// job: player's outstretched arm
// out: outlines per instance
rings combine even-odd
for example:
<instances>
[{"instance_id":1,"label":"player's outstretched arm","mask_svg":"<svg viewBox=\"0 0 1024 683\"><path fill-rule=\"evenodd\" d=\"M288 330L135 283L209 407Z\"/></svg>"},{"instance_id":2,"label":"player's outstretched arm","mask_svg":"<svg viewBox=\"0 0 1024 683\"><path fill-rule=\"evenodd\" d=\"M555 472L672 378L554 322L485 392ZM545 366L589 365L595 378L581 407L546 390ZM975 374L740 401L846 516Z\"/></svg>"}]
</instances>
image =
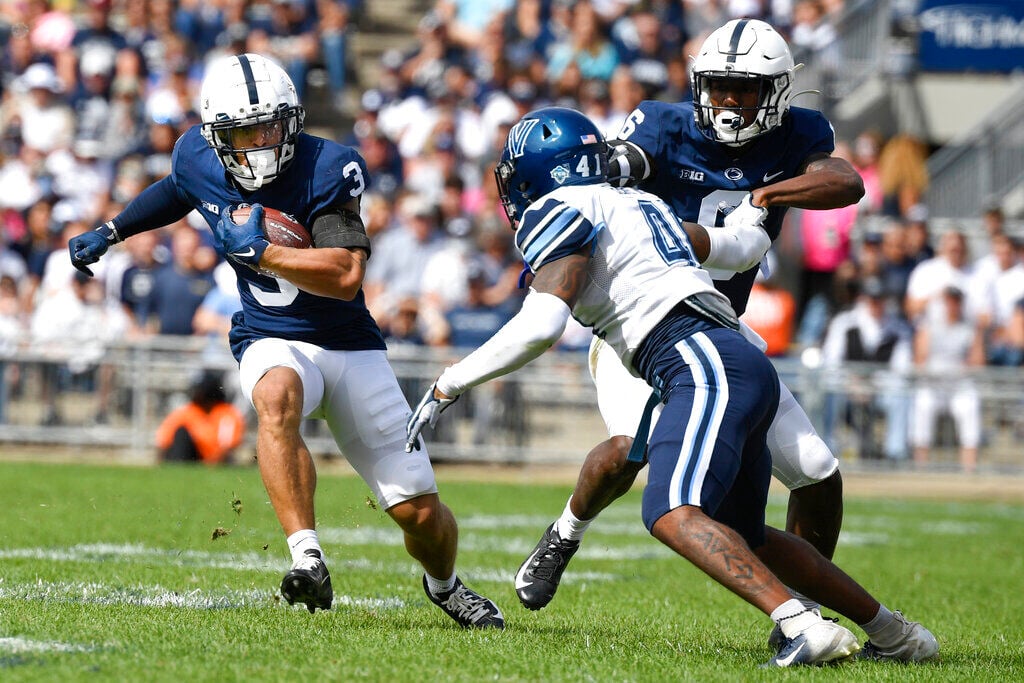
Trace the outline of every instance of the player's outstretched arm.
<instances>
[{"instance_id":1,"label":"player's outstretched arm","mask_svg":"<svg viewBox=\"0 0 1024 683\"><path fill-rule=\"evenodd\" d=\"M111 246L133 235L174 223L192 211L192 206L182 200L179 196L172 176L168 176L149 186L130 202L120 214L92 231L76 236L69 241L69 253L72 264L83 273L92 276L92 271L87 267L97 262Z\"/></svg>"},{"instance_id":2,"label":"player's outstretched arm","mask_svg":"<svg viewBox=\"0 0 1024 683\"><path fill-rule=\"evenodd\" d=\"M797 176L753 190L754 203L761 206L786 206L806 209L823 210L844 207L858 202L863 196L865 191L862 179L850 163L842 159L822 154L810 156L803 164L803 172Z\"/></svg>"},{"instance_id":3,"label":"player's outstretched arm","mask_svg":"<svg viewBox=\"0 0 1024 683\"><path fill-rule=\"evenodd\" d=\"M420 402L407 423L407 452L418 447L419 432L428 424L435 425L440 412L454 399L470 388L518 369L539 356L561 337L575 301L584 284L590 249L584 248L578 252L544 265L539 269L520 311L485 343L461 361L446 369Z\"/></svg>"}]
</instances>

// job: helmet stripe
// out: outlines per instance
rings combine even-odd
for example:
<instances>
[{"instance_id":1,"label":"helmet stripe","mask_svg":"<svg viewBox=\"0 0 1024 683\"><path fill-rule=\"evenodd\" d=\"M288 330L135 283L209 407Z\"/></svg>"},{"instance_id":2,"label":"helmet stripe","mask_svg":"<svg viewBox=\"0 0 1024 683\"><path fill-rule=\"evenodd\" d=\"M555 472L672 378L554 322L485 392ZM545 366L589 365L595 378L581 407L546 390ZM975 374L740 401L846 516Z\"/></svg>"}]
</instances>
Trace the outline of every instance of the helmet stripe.
<instances>
[{"instance_id":1,"label":"helmet stripe","mask_svg":"<svg viewBox=\"0 0 1024 683\"><path fill-rule=\"evenodd\" d=\"M249 102L252 105L258 104L259 101L254 74L250 63L247 56L243 54L237 56L245 79L248 92Z\"/></svg>"},{"instance_id":2,"label":"helmet stripe","mask_svg":"<svg viewBox=\"0 0 1024 683\"><path fill-rule=\"evenodd\" d=\"M739 48L740 37L749 21L748 19L742 19L735 26L730 38L729 53L726 59L727 63L734 63L736 60Z\"/></svg>"}]
</instances>

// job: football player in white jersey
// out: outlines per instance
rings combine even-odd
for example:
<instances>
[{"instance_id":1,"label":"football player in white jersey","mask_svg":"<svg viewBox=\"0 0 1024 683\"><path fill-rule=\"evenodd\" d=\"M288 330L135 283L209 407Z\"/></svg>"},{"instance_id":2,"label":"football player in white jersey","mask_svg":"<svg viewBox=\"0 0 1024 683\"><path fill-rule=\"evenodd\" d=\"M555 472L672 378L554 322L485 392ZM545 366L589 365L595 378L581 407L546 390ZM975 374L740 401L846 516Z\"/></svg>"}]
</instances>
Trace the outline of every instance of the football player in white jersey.
<instances>
[{"instance_id":1,"label":"football player in white jersey","mask_svg":"<svg viewBox=\"0 0 1024 683\"><path fill-rule=\"evenodd\" d=\"M897 618L809 544L795 535L764 526L771 463L766 441L779 399L778 378L770 361L738 332L739 323L727 299L698 264L739 269L757 264L770 241L760 225L766 212L744 201L726 219L720 231L680 222L665 203L652 194L607 184L606 145L597 127L579 111L549 107L526 115L510 131L496 174L501 197L516 233L516 244L535 277L520 312L480 348L443 372L419 403L407 425L407 450L419 447L419 434L467 389L517 369L542 353L560 337L570 314L609 344L629 370L655 388L645 416L659 399L663 410L648 445L650 472L643 499L643 522L655 537L773 619L786 639L768 666L824 663L848 658L860 649L853 633L796 600L766 564L786 576L787 583L889 641L909 627L932 656L938 650L934 638L920 625ZM649 436L641 430L634 443L647 445Z\"/></svg>"},{"instance_id":2,"label":"football player in white jersey","mask_svg":"<svg viewBox=\"0 0 1024 683\"><path fill-rule=\"evenodd\" d=\"M855 203L863 194L863 182L849 163L832 155L835 132L819 111L793 106L795 64L785 40L766 22L742 18L729 22L707 37L692 62L694 102L644 101L628 116L614 142L609 166L613 185L632 184L662 198L679 218L718 229L725 215L745 197L769 210L763 225L772 241L779 235L787 208L826 209ZM588 525L603 509L629 489L644 463L627 459L648 387L631 376L603 341L595 337L591 347L590 368L597 388L598 404L611 438L594 447L587 456L574 490L560 517L544 534L521 568L517 596L528 609L541 609L554 597L562 574L581 541ZM842 521L842 481L838 462L784 383L778 410L768 437L774 476L791 491L786 528L810 542L827 558L833 555ZM745 269L709 268L717 289L727 296L737 314L743 315L758 267ZM754 344L764 344L749 327L741 329ZM781 633L774 628L768 642L777 648Z\"/></svg>"}]
</instances>

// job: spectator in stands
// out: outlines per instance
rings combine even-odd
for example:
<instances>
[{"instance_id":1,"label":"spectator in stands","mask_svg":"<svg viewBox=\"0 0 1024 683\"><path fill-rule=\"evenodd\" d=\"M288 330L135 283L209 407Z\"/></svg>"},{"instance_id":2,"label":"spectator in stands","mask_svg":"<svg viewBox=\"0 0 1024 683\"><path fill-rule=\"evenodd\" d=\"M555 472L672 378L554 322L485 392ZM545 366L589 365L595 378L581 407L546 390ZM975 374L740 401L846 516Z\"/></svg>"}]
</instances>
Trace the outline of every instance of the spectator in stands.
<instances>
[{"instance_id":1,"label":"spectator in stands","mask_svg":"<svg viewBox=\"0 0 1024 683\"><path fill-rule=\"evenodd\" d=\"M836 416L843 414L856 435L862 458L906 459L907 450L909 402L906 395L904 375L911 367L912 353L912 331L891 306L881 281L874 277L863 280L854 308L837 315L829 325L822 351L824 366L837 369L848 363L866 363L885 364L889 369L862 374L855 369L844 385L842 393L828 396L829 407L826 412L826 433L832 438ZM881 415L886 421L884 444L879 445L875 437L875 423Z\"/></svg>"},{"instance_id":2,"label":"spectator in stands","mask_svg":"<svg viewBox=\"0 0 1024 683\"><path fill-rule=\"evenodd\" d=\"M840 208L824 210L806 210L799 213L802 253L802 262L800 274L798 315L801 321L800 339L802 343L809 343L822 337L828 319L836 310L833 296L835 269L851 257L851 235L858 216L858 204L851 204ZM836 145L833 156L851 161L849 147L840 141Z\"/></svg>"},{"instance_id":3,"label":"spectator in stands","mask_svg":"<svg viewBox=\"0 0 1024 683\"><path fill-rule=\"evenodd\" d=\"M161 233L154 231L146 231L135 236L135 238L124 242L124 247L130 256L130 261L121 278L119 300L129 321L128 333L130 338L146 337L157 331L157 321L153 315L154 289L157 271L162 265L158 259L158 247Z\"/></svg>"},{"instance_id":4,"label":"spectator in stands","mask_svg":"<svg viewBox=\"0 0 1024 683\"><path fill-rule=\"evenodd\" d=\"M629 114L638 107L645 97L645 92L643 87L633 75L633 70L623 66L616 68L609 85L609 110L607 115L610 125L600 126L612 139L618 134L622 122L626 120Z\"/></svg>"},{"instance_id":5,"label":"spectator in stands","mask_svg":"<svg viewBox=\"0 0 1024 683\"><path fill-rule=\"evenodd\" d=\"M368 261L364 288L367 304L376 321L387 326L387 313L394 310L398 301L409 296L419 297L424 270L431 256L445 246L445 239L437 223L438 219L437 208L424 197L417 195L407 195L401 203L399 223L382 234L375 245L373 258Z\"/></svg>"},{"instance_id":6,"label":"spectator in stands","mask_svg":"<svg viewBox=\"0 0 1024 683\"><path fill-rule=\"evenodd\" d=\"M42 396L45 407L42 424L54 425L63 423L63 416L57 401L62 383L77 380L87 386L96 385L97 405L93 420L99 423L105 422L108 418L113 385L113 366L102 364L107 344L124 338L128 323L119 307L107 305L101 280L90 278L82 273L75 272L66 288L40 301L31 318L31 338L35 349L49 355L50 359L44 366Z\"/></svg>"},{"instance_id":7,"label":"spectator in stands","mask_svg":"<svg viewBox=\"0 0 1024 683\"><path fill-rule=\"evenodd\" d=\"M835 27L826 14L826 9L822 0L796 0L793 5L793 23L790 33L790 41L794 47L807 49L811 52L816 63L826 68L834 70L839 67L840 56L837 45L837 36Z\"/></svg>"},{"instance_id":8,"label":"spectator in stands","mask_svg":"<svg viewBox=\"0 0 1024 683\"><path fill-rule=\"evenodd\" d=\"M965 313L965 293L955 286L945 286L939 297L939 314L925 317L918 326L914 341L914 362L918 369L925 374L915 393L912 437L915 463L921 466L929 460L929 449L933 446L935 421L940 411L947 410L954 420L960 445L960 464L965 473L975 472L981 435L981 405L976 386L968 374L969 369L984 364L984 349L981 335Z\"/></svg>"},{"instance_id":9,"label":"spectator in stands","mask_svg":"<svg viewBox=\"0 0 1024 683\"><path fill-rule=\"evenodd\" d=\"M584 0L574 4L572 8L571 35L568 41L556 44L550 55L547 67L547 77L550 82L555 83L563 79L569 66L574 64L578 69L580 78L587 79L609 80L619 61L618 56L613 46L606 36L604 27L591 2Z\"/></svg>"},{"instance_id":10,"label":"spectator in stands","mask_svg":"<svg viewBox=\"0 0 1024 683\"><path fill-rule=\"evenodd\" d=\"M915 265L934 257L935 253L931 243L931 237L928 224L928 210L924 205L920 204L910 207L904 220L906 245L906 253L911 262Z\"/></svg>"},{"instance_id":11,"label":"spectator in stands","mask_svg":"<svg viewBox=\"0 0 1024 683\"><path fill-rule=\"evenodd\" d=\"M961 232L951 231L942 235L937 256L918 264L911 273L908 284L904 307L907 318L912 321L917 321L948 287L954 287L963 292L967 292L972 271L968 258L968 249L966 239Z\"/></svg>"},{"instance_id":12,"label":"spectator in stands","mask_svg":"<svg viewBox=\"0 0 1024 683\"><path fill-rule=\"evenodd\" d=\"M888 223L881 234L880 261L879 275L888 295L892 296L895 301L903 301L905 296L910 275L916 265L906 254L906 230L901 222L893 220Z\"/></svg>"},{"instance_id":13,"label":"spectator in stands","mask_svg":"<svg viewBox=\"0 0 1024 683\"><path fill-rule=\"evenodd\" d=\"M151 309L156 318L158 333L165 335L193 335L193 319L198 308L215 284L212 273L217 258L212 248L204 245L197 230L182 220L171 228L171 261L159 267L154 274Z\"/></svg>"},{"instance_id":14,"label":"spectator in stands","mask_svg":"<svg viewBox=\"0 0 1024 683\"><path fill-rule=\"evenodd\" d=\"M640 11L631 15L627 21L631 29L625 29L629 39L625 43L621 61L629 67L632 76L642 88L641 99L653 99L669 86L668 64L679 48L679 44L663 40L663 33L670 30L671 24L662 24L653 12ZM628 109L623 115L627 114L633 109Z\"/></svg>"},{"instance_id":15,"label":"spectator in stands","mask_svg":"<svg viewBox=\"0 0 1024 683\"><path fill-rule=\"evenodd\" d=\"M881 185L878 161L882 142L881 136L877 131L871 130L859 134L853 143L853 165L863 180L865 189L865 194L859 205L863 215L874 215L881 212L883 205L883 193Z\"/></svg>"},{"instance_id":16,"label":"spectator in stands","mask_svg":"<svg viewBox=\"0 0 1024 683\"><path fill-rule=\"evenodd\" d=\"M319 37L320 51L327 74L332 96L332 103L336 111L340 112L344 111L344 99L347 82L347 50L350 15L349 3L341 0L316 0L316 15L318 19L317 33Z\"/></svg>"},{"instance_id":17,"label":"spectator in stands","mask_svg":"<svg viewBox=\"0 0 1024 683\"><path fill-rule=\"evenodd\" d=\"M997 232L992 238L990 244L992 261L976 264L970 283L970 300L976 303L979 327L986 333L985 343L987 362L992 365L1007 366L1018 366L1024 362L1024 350L1014 344L1011 339L1010 324L1017 303L1024 298L1024 266L1019 259L1017 246L1009 236Z\"/></svg>"},{"instance_id":18,"label":"spectator in stands","mask_svg":"<svg viewBox=\"0 0 1024 683\"><path fill-rule=\"evenodd\" d=\"M483 47L486 29L492 25L501 23L505 12L511 9L514 3L510 0L439 0L435 9L438 18L447 25L451 41L456 45L473 50Z\"/></svg>"},{"instance_id":19,"label":"spectator in stands","mask_svg":"<svg viewBox=\"0 0 1024 683\"><path fill-rule=\"evenodd\" d=\"M233 451L242 443L246 421L241 411L228 401L223 385L223 373L216 371L204 371L199 379L192 384L188 403L172 411L161 423L156 434L156 442L161 462L200 462L207 465L221 464L230 460Z\"/></svg>"},{"instance_id":20,"label":"spectator in stands","mask_svg":"<svg viewBox=\"0 0 1024 683\"><path fill-rule=\"evenodd\" d=\"M86 0L85 25L75 32L70 48L59 55L57 63L61 78L70 91L75 90L85 73L83 68L90 59L98 59L109 60L112 68L116 54L127 47L127 42L123 35L111 25L112 0Z\"/></svg>"},{"instance_id":21,"label":"spectator in stands","mask_svg":"<svg viewBox=\"0 0 1024 683\"><path fill-rule=\"evenodd\" d=\"M74 112L61 96L65 89L52 66L45 63L35 63L29 67L16 84L22 95L10 102L10 111L3 118L3 128L10 127L12 119L17 119L22 143L26 146L46 154L55 150L69 147L73 138L75 126Z\"/></svg>"},{"instance_id":22,"label":"spectator in stands","mask_svg":"<svg viewBox=\"0 0 1024 683\"><path fill-rule=\"evenodd\" d=\"M398 302L394 311L388 317L389 324L381 329L389 349L393 349L397 346L422 346L426 344L419 327L419 300L415 297L405 297ZM418 381L415 386L411 389L418 392Z\"/></svg>"},{"instance_id":23,"label":"spectator in stands","mask_svg":"<svg viewBox=\"0 0 1024 683\"><path fill-rule=\"evenodd\" d=\"M883 212L889 216L909 218L909 212L912 207L921 203L929 184L929 176L927 166L928 151L925 145L920 139L908 134L900 134L889 139L881 150L878 163L880 187L883 193Z\"/></svg>"}]
</instances>

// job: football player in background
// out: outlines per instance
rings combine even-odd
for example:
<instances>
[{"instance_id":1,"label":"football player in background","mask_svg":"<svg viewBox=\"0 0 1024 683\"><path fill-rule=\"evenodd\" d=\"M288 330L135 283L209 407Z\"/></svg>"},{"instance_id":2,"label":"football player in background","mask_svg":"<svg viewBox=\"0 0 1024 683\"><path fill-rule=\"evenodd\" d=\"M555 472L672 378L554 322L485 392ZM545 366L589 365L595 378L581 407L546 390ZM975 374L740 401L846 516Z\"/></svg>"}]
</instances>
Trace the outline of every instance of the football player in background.
<instances>
[{"instance_id":1,"label":"football player in background","mask_svg":"<svg viewBox=\"0 0 1024 683\"><path fill-rule=\"evenodd\" d=\"M628 117L611 148L609 175L613 184L637 186L664 199L680 219L711 227L721 226L725 216L749 194L754 205L769 210L763 226L773 241L778 236L787 207L829 209L857 202L864 192L860 177L848 162L830 156L834 148L834 131L820 112L791 106L796 68L786 41L766 22L739 18L710 33L692 63L693 102L675 103L644 101ZM627 458L650 388L628 373L608 343L595 337L590 350L590 369L598 391L598 404L611 438L589 452L575 488L559 519L548 528L517 574L516 589L521 602L530 609L542 609L554 596L563 572L579 545L588 524L610 503L628 491L646 460ZM783 383L777 413L767 437L775 476L791 490L786 528L811 543L828 559L834 554L842 518L842 482L838 462ZM728 297L737 315L743 315L758 267L740 270L710 268L717 289ZM764 350L763 341L745 324L741 332ZM768 640L775 648L781 644L781 632L776 627Z\"/></svg>"},{"instance_id":2,"label":"football player in background","mask_svg":"<svg viewBox=\"0 0 1024 683\"><path fill-rule=\"evenodd\" d=\"M739 322L728 300L701 265L745 270L757 264L771 244L761 225L768 211L752 205L748 194L715 230L679 221L668 204L650 193L607 184L607 145L595 124L574 109L546 108L528 114L511 128L495 176L521 254L536 277L519 313L476 351L444 371L420 401L408 423L407 451L418 445L422 428L435 425L443 410L467 389L516 369L535 359L561 337L570 314L606 342L632 374L645 380L665 405L649 442L650 475L643 495L642 518L652 535L740 597L770 616L783 634L783 644L767 666L818 664L847 658L860 649L853 633L798 601L766 564L794 587L862 625L872 638L901 635L904 624L807 542L797 536L764 525L771 466L766 440L779 400L779 379L769 359L739 333ZM918 659L933 656L938 647L932 634L914 622ZM648 442L644 428L637 435L637 444ZM648 418L654 401L643 411Z\"/></svg>"},{"instance_id":3,"label":"football player in background","mask_svg":"<svg viewBox=\"0 0 1024 683\"><path fill-rule=\"evenodd\" d=\"M280 588L288 603L304 603L310 612L331 607L334 593L315 528L314 499L317 471L299 430L304 417L325 418L340 450L404 533L406 550L425 568L423 584L429 598L463 627L504 628L503 616L495 604L466 587L456 575L457 526L450 510L441 502L427 453L405 453L403 425L410 411L388 362L382 334L366 308L361 286L371 248L358 212L360 199L367 182L365 162L354 149L302 133L304 114L292 82L282 68L258 54L225 57L209 65L201 90L202 125L189 129L175 144L170 175L146 189L110 222L69 242L72 264L86 271L114 244L130 236L174 222L195 209L205 218L236 274L243 308L233 319L229 342L240 369L241 389L253 405L258 419L257 452L260 473L290 549L293 563ZM298 249L270 244L262 231L263 205L289 213L310 230L314 249ZM242 203L253 206L247 221L238 225L230 213Z\"/></svg>"}]
</instances>

